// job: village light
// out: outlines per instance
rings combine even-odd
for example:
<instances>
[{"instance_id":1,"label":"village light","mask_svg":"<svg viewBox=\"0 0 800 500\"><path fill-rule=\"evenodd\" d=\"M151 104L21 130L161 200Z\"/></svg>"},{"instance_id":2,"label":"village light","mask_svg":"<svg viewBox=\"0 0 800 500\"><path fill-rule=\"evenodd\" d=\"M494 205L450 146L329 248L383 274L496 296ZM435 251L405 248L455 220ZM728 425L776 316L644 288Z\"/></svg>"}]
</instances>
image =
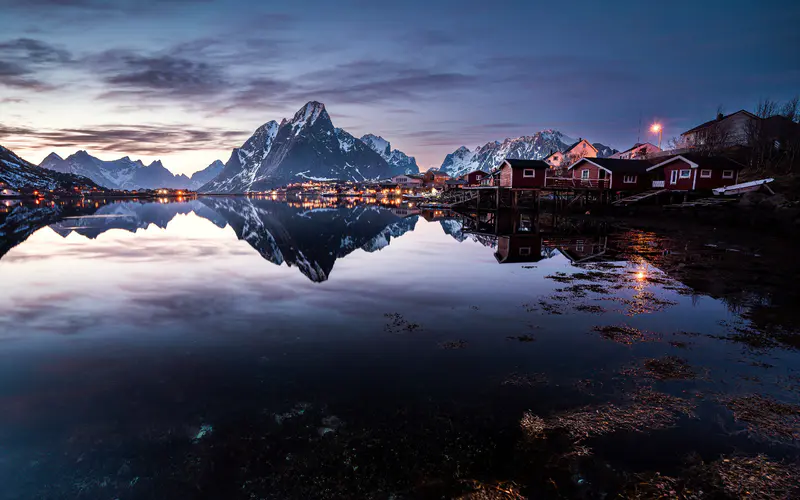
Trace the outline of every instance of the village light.
<instances>
[{"instance_id":1,"label":"village light","mask_svg":"<svg viewBox=\"0 0 800 500\"><path fill-rule=\"evenodd\" d=\"M662 138L663 132L663 128L661 124L659 123L654 123L651 127L651 132L655 133L653 134L658 134L659 138L658 145L659 149L661 149Z\"/></svg>"}]
</instances>

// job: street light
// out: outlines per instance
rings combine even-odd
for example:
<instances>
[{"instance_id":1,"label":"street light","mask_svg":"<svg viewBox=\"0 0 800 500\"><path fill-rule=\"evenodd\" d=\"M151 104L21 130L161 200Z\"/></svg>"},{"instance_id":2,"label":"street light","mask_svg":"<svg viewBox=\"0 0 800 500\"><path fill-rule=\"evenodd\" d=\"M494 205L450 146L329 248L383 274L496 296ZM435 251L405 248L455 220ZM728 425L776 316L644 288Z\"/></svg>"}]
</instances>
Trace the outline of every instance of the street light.
<instances>
[{"instance_id":1,"label":"street light","mask_svg":"<svg viewBox=\"0 0 800 500\"><path fill-rule=\"evenodd\" d=\"M651 127L651 132L656 133L658 134L659 138L658 146L660 150L661 148L663 129L662 125L658 123L654 123Z\"/></svg>"}]
</instances>

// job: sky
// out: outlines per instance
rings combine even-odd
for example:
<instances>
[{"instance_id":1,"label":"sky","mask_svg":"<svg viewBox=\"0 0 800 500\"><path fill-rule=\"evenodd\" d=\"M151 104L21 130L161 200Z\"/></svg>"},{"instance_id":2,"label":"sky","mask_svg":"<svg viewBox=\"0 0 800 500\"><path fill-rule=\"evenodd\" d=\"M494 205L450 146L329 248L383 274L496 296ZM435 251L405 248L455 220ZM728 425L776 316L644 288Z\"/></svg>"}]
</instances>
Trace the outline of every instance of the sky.
<instances>
[{"instance_id":1,"label":"sky","mask_svg":"<svg viewBox=\"0 0 800 500\"><path fill-rule=\"evenodd\" d=\"M753 110L761 98L785 101L800 93L800 3L796 0L754 0L645 2L578 0L572 2L441 0L383 2L358 0L293 0L0 0L0 143L36 164L53 150L64 157L82 148L105 160L128 156L148 162L160 158L172 172L190 174L217 159L226 160L261 124L291 116L310 99L324 102L334 124L357 136L369 133L384 136L394 147L416 157L421 168L438 167L448 153L463 145L468 147L551 129L624 150L639 140L657 140L648 133L649 123L663 123L664 141L724 111Z\"/></svg>"}]
</instances>

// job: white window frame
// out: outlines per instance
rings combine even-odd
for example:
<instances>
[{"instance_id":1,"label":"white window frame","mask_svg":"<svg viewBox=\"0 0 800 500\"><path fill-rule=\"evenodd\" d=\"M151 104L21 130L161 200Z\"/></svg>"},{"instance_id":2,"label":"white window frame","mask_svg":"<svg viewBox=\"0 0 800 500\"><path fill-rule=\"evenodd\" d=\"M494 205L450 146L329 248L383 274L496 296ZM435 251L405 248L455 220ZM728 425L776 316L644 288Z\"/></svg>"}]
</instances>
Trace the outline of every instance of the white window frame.
<instances>
[{"instance_id":1,"label":"white window frame","mask_svg":"<svg viewBox=\"0 0 800 500\"><path fill-rule=\"evenodd\" d=\"M582 170L581 171L581 180L589 180L590 178L590 170L588 169L584 169Z\"/></svg>"},{"instance_id":2,"label":"white window frame","mask_svg":"<svg viewBox=\"0 0 800 500\"><path fill-rule=\"evenodd\" d=\"M635 184L637 181L637 176L635 175L627 175L623 176L623 183L631 184Z\"/></svg>"},{"instance_id":3,"label":"white window frame","mask_svg":"<svg viewBox=\"0 0 800 500\"><path fill-rule=\"evenodd\" d=\"M691 177L691 169L681 169L679 172L679 179L690 179ZM686 173L686 175L683 174Z\"/></svg>"},{"instance_id":4,"label":"white window frame","mask_svg":"<svg viewBox=\"0 0 800 500\"><path fill-rule=\"evenodd\" d=\"M535 176L535 169L523 169L523 177L526 178L534 178ZM530 172L530 175L527 174Z\"/></svg>"},{"instance_id":5,"label":"white window frame","mask_svg":"<svg viewBox=\"0 0 800 500\"><path fill-rule=\"evenodd\" d=\"M678 180L679 180L679 171L677 170L671 170L670 173L670 184L677 184Z\"/></svg>"},{"instance_id":6,"label":"white window frame","mask_svg":"<svg viewBox=\"0 0 800 500\"><path fill-rule=\"evenodd\" d=\"M531 254L531 247L520 247L519 250L519 255L522 256L530 256Z\"/></svg>"},{"instance_id":7,"label":"white window frame","mask_svg":"<svg viewBox=\"0 0 800 500\"><path fill-rule=\"evenodd\" d=\"M711 178L712 176L712 170L710 169L701 169L700 172L700 178Z\"/></svg>"},{"instance_id":8,"label":"white window frame","mask_svg":"<svg viewBox=\"0 0 800 500\"><path fill-rule=\"evenodd\" d=\"M722 174L722 178L725 179L733 179L735 174L734 170L723 170Z\"/></svg>"}]
</instances>

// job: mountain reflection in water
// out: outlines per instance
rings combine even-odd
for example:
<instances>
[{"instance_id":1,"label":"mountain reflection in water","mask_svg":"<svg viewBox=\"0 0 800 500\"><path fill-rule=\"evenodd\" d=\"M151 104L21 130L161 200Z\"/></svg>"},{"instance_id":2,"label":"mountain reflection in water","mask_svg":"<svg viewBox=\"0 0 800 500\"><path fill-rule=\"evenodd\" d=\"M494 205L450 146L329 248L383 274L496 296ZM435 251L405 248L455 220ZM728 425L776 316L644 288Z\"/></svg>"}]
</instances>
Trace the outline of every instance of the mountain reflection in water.
<instances>
[{"instance_id":1,"label":"mountain reflection in water","mask_svg":"<svg viewBox=\"0 0 800 500\"><path fill-rule=\"evenodd\" d=\"M58 203L40 206L12 204L0 211L0 482L0 498L448 498L489 491L506 492L497 498L614 498L655 491L695 484L684 477L687 455L704 467L735 463L734 452L777 460L798 458L791 410L798 405L797 324L787 313L798 292L786 284L793 269L760 263L765 253L551 214L520 211L457 213L392 205L281 202L245 197L205 197L174 203ZM765 428L748 402L769 413ZM757 265L758 280L741 271Z\"/></svg>"}]
</instances>

